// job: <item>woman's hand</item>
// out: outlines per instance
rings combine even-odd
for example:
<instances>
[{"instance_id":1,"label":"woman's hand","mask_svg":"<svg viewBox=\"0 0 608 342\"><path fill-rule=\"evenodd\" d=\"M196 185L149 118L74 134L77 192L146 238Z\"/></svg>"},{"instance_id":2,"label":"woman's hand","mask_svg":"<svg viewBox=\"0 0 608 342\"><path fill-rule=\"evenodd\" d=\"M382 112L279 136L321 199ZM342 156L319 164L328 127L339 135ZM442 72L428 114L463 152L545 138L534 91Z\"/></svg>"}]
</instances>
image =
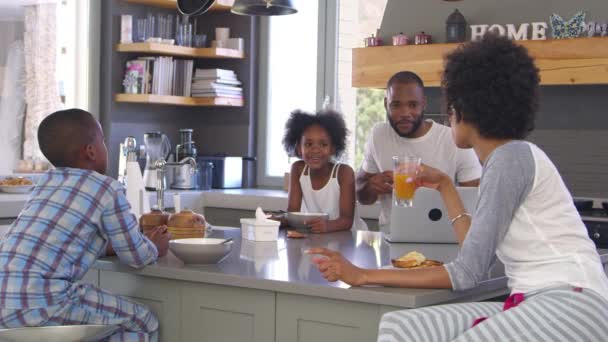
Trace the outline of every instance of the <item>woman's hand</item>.
<instances>
[{"instance_id":1,"label":"woman's hand","mask_svg":"<svg viewBox=\"0 0 608 342\"><path fill-rule=\"evenodd\" d=\"M323 248L312 248L307 251L306 254L321 255L325 257L314 257L313 261L325 279L331 282L339 280L353 286L360 286L366 284L367 280L365 270L355 266L351 263L338 252Z\"/></svg>"},{"instance_id":2,"label":"woman's hand","mask_svg":"<svg viewBox=\"0 0 608 342\"><path fill-rule=\"evenodd\" d=\"M425 164L421 164L423 165L419 166L415 181L418 187L426 187L435 189L440 191L441 186L447 182L451 182L450 178L446 174L439 170L429 166Z\"/></svg>"}]
</instances>

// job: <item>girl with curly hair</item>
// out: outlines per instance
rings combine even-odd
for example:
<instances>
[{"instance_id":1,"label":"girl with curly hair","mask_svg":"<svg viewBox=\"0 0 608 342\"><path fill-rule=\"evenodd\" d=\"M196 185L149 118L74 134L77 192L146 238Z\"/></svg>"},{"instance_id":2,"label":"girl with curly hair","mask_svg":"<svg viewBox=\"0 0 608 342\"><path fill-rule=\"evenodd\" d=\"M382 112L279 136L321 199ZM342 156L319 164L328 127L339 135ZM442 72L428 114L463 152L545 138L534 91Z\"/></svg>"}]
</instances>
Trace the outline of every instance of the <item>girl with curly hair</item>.
<instances>
[{"instance_id":1,"label":"girl with curly hair","mask_svg":"<svg viewBox=\"0 0 608 342\"><path fill-rule=\"evenodd\" d=\"M315 213L323 212L329 214L328 220L318 219L312 219L306 223L314 233L324 233L352 229L368 229L356 212L355 181L353 169L348 165L334 161L344 152L348 131L341 114L331 111L323 111L313 114L300 111L294 111L287 122L283 144L288 154L302 159L292 164L288 200L288 211L292 212L297 211Z\"/></svg>"},{"instance_id":2,"label":"girl with curly hair","mask_svg":"<svg viewBox=\"0 0 608 342\"><path fill-rule=\"evenodd\" d=\"M525 48L505 38L490 35L477 42L471 42L463 45L447 56L442 85L447 103L454 142L461 148L473 148L483 165L478 202L474 214L467 213L451 179L444 172L422 165L417 181L419 185L438 189L444 201L461 249L456 259L442 266L409 270L369 270L356 267L337 252L319 248L310 250L310 254L322 254L326 258L314 258L325 279L332 281L341 280L352 285L379 284L388 286L422 288L445 288L460 291L472 289L486 278L497 257L504 266L511 294L504 304L492 302L455 304L386 313L380 322L379 341L605 341L608 328L608 281L599 256L575 207L571 196L554 164L540 148L524 139L533 128L538 102L539 72Z\"/></svg>"}]
</instances>

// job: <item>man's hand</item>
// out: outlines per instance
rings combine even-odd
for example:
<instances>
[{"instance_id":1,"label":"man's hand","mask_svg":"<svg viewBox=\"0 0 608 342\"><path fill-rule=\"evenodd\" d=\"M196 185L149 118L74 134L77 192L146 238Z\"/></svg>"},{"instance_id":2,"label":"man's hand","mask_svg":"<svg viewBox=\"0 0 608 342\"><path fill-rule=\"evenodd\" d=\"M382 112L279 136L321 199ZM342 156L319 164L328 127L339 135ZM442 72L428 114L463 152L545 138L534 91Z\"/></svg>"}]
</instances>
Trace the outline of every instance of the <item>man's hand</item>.
<instances>
[{"instance_id":1,"label":"man's hand","mask_svg":"<svg viewBox=\"0 0 608 342\"><path fill-rule=\"evenodd\" d=\"M156 228L150 231L146 234L149 239L156 245L158 252L158 257L164 257L168 251L169 241L172 235L167 231L167 227L163 225Z\"/></svg>"},{"instance_id":2,"label":"man's hand","mask_svg":"<svg viewBox=\"0 0 608 342\"><path fill-rule=\"evenodd\" d=\"M316 266L322 274L324 278L331 282L339 280L353 286L359 286L367 283L367 277L364 270L355 266L347 260L338 252L323 248L312 248L305 253L312 254L324 256L325 257L317 257L313 258L313 262L318 265Z\"/></svg>"},{"instance_id":3,"label":"man's hand","mask_svg":"<svg viewBox=\"0 0 608 342\"><path fill-rule=\"evenodd\" d=\"M388 194L392 193L393 187L393 171L383 171L385 172L374 174L373 176L369 177L367 181L369 189L378 195L384 194Z\"/></svg>"}]
</instances>

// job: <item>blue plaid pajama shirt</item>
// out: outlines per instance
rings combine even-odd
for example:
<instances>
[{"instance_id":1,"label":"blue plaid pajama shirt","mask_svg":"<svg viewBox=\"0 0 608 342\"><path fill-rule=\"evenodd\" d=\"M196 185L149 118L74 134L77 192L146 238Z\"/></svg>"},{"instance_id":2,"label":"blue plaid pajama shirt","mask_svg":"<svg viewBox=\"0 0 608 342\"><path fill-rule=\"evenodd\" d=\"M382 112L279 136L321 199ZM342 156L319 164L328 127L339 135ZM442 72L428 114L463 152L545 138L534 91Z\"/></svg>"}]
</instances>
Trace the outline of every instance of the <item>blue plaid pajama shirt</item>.
<instances>
[{"instance_id":1,"label":"blue plaid pajama shirt","mask_svg":"<svg viewBox=\"0 0 608 342\"><path fill-rule=\"evenodd\" d=\"M9 328L28 326L66 325L83 324L117 324L122 328L110 340L146 341L158 339L158 322L155 316L144 306L113 295L89 284L77 284L97 259L105 254L106 247L109 242L120 260L131 267L139 268L156 261L158 253L154 244L139 232L137 220L132 213L123 188L117 181L89 170L60 168L48 172L42 176L25 206L0 243L0 327Z\"/></svg>"}]
</instances>

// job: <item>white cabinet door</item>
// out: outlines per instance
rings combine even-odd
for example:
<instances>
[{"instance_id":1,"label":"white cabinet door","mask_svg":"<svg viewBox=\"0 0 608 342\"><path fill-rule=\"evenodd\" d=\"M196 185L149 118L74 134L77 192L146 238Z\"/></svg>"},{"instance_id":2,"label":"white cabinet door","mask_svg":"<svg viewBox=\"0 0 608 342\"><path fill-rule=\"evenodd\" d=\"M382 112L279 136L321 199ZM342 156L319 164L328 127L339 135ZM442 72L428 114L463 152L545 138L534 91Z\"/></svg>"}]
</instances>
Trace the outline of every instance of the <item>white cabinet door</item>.
<instances>
[{"instance_id":1,"label":"white cabinet door","mask_svg":"<svg viewBox=\"0 0 608 342\"><path fill-rule=\"evenodd\" d=\"M99 272L97 269L91 268L84 276L79 282L80 283L86 283L94 285L98 287L99 285Z\"/></svg>"},{"instance_id":2,"label":"white cabinet door","mask_svg":"<svg viewBox=\"0 0 608 342\"><path fill-rule=\"evenodd\" d=\"M184 285L182 295L182 336L184 341L235 342L233 341L270 342L275 341L275 296L273 292L243 288L191 283Z\"/></svg>"},{"instance_id":3,"label":"white cabinet door","mask_svg":"<svg viewBox=\"0 0 608 342\"><path fill-rule=\"evenodd\" d=\"M112 293L127 297L132 300L145 305L153 312L159 320L160 326L160 341L181 341L180 318L180 282L151 277L146 277L125 273L121 273L109 271L100 271L100 287Z\"/></svg>"},{"instance_id":4,"label":"white cabinet door","mask_svg":"<svg viewBox=\"0 0 608 342\"><path fill-rule=\"evenodd\" d=\"M306 296L277 293L276 324L277 328L276 341L285 342L347 341L351 342L362 341L376 341L379 321L379 305L357 303Z\"/></svg>"}]
</instances>

